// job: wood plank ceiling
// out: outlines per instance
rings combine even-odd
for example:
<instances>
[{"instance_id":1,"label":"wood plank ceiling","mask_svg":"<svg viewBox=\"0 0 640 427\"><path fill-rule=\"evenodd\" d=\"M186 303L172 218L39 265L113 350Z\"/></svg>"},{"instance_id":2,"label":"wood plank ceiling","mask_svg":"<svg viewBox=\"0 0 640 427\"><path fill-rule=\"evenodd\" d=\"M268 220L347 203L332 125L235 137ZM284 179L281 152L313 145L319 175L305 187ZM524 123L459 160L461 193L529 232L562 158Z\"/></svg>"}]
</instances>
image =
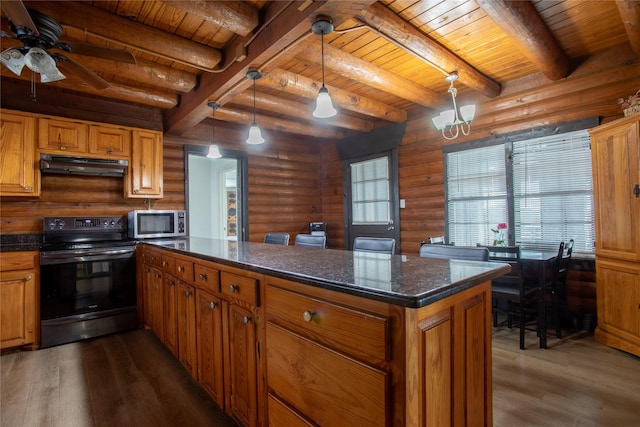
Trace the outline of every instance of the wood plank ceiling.
<instances>
[{"instance_id":1,"label":"wood plank ceiling","mask_svg":"<svg viewBox=\"0 0 640 427\"><path fill-rule=\"evenodd\" d=\"M445 74L456 70L460 77L456 84L460 103L482 101L499 96L505 83L537 74L550 83L568 76L579 61L625 43L640 57L640 1L628 0L591 2L579 0L561 1L452 0L258 1L150 1L104 0L96 1L62 2L24 1L25 6L56 19L65 29L61 39L126 50L134 54L137 64L127 64L71 52L68 56L108 81L109 88L97 90L60 65L67 78L46 85L163 110L165 132L178 136L212 115L208 100L222 103L214 118L248 126L253 119L253 82L245 77L248 69L259 68L265 76L256 82L257 123L262 127L310 136L338 138L413 117L430 117L450 104ZM321 82L321 36L311 33L311 25L318 15L330 16L337 29L324 37L325 82L339 115L330 119L314 119L311 114ZM18 78L2 65L1 80ZM2 51L19 41L2 37ZM19 78L29 81L32 73L25 69ZM12 33L3 19L2 31Z\"/></svg>"}]
</instances>

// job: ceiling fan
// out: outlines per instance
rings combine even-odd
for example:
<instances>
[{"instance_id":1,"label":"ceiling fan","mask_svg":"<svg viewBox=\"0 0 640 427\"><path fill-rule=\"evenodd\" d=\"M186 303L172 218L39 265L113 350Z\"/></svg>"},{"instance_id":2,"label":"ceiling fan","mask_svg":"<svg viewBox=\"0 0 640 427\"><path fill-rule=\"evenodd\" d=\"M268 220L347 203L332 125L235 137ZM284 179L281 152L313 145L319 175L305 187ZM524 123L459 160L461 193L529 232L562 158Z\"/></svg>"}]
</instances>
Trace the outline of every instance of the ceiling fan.
<instances>
[{"instance_id":1,"label":"ceiling fan","mask_svg":"<svg viewBox=\"0 0 640 427\"><path fill-rule=\"evenodd\" d=\"M12 34L2 31L2 37L7 37L19 40L22 46L8 48L0 53L0 61L13 73L20 76L25 65L34 72L40 74L40 79L43 83L61 80L66 78L58 68L56 64L61 64L63 69L74 74L92 86L98 89L104 89L110 87L109 83L90 70L63 54L51 50L56 50L114 60L121 62L135 64L135 57L129 52L125 50L112 49L75 41L60 41L59 37L63 34L63 27L54 19L31 9L27 9L21 1L4 1L1 6L8 19L7 24ZM3 19L3 28L6 20Z\"/></svg>"}]
</instances>

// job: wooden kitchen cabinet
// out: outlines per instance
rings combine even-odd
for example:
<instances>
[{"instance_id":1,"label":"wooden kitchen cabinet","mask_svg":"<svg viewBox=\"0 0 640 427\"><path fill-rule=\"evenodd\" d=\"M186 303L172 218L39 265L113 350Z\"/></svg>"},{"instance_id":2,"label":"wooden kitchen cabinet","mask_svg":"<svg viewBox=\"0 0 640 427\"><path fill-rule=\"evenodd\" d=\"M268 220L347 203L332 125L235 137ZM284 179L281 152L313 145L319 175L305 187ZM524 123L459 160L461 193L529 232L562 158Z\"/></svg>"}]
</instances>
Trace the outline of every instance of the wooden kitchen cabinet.
<instances>
[{"instance_id":1,"label":"wooden kitchen cabinet","mask_svg":"<svg viewBox=\"0 0 640 427\"><path fill-rule=\"evenodd\" d=\"M130 198L163 198L163 160L162 133L157 131L145 130L132 130L132 141L131 158L125 182L124 191L125 197Z\"/></svg>"},{"instance_id":2,"label":"wooden kitchen cabinet","mask_svg":"<svg viewBox=\"0 0 640 427\"><path fill-rule=\"evenodd\" d=\"M224 361L222 312L223 308L221 299L208 292L197 288L196 293L196 337L198 361L198 382L215 402L224 409Z\"/></svg>"},{"instance_id":3,"label":"wooden kitchen cabinet","mask_svg":"<svg viewBox=\"0 0 640 427\"><path fill-rule=\"evenodd\" d=\"M257 321L254 311L259 301L259 280L253 277L222 271L220 275L221 293L225 299L223 306L224 325L223 332L223 346L226 350L225 359L225 410L246 426L254 426L258 422L258 344L256 336Z\"/></svg>"},{"instance_id":4,"label":"wooden kitchen cabinet","mask_svg":"<svg viewBox=\"0 0 640 427\"><path fill-rule=\"evenodd\" d=\"M143 272L141 278L143 282L142 287L143 321L163 343L165 341L164 334L164 301L162 263L162 256L161 251L144 247L141 252Z\"/></svg>"},{"instance_id":5,"label":"wooden kitchen cabinet","mask_svg":"<svg viewBox=\"0 0 640 427\"><path fill-rule=\"evenodd\" d=\"M0 349L31 344L37 344L38 336L38 320L39 316L38 305L39 269L39 253L35 251L7 252L0 253Z\"/></svg>"},{"instance_id":6,"label":"wooden kitchen cabinet","mask_svg":"<svg viewBox=\"0 0 640 427\"><path fill-rule=\"evenodd\" d=\"M41 117L38 120L39 135L38 133L38 145L41 152L70 155L85 154L88 152L88 138L89 132L87 123L81 121L67 120L61 118Z\"/></svg>"},{"instance_id":7,"label":"wooden kitchen cabinet","mask_svg":"<svg viewBox=\"0 0 640 427\"><path fill-rule=\"evenodd\" d=\"M110 126L99 124L93 124L89 126L89 153L98 155L103 158L129 159L131 150L131 129L129 128Z\"/></svg>"},{"instance_id":8,"label":"wooden kitchen cabinet","mask_svg":"<svg viewBox=\"0 0 640 427\"><path fill-rule=\"evenodd\" d=\"M163 272L163 293L164 341L165 346L178 358L178 315L177 311L178 307L177 295L178 291L178 279L170 274Z\"/></svg>"},{"instance_id":9,"label":"wooden kitchen cabinet","mask_svg":"<svg viewBox=\"0 0 640 427\"><path fill-rule=\"evenodd\" d=\"M39 169L35 160L35 118L7 111L2 111L0 118L0 196L40 196Z\"/></svg>"},{"instance_id":10,"label":"wooden kitchen cabinet","mask_svg":"<svg viewBox=\"0 0 640 427\"><path fill-rule=\"evenodd\" d=\"M599 342L640 356L640 117L636 115L611 122L590 130L592 147L592 162L596 243L596 285L598 320L595 337Z\"/></svg>"},{"instance_id":11,"label":"wooden kitchen cabinet","mask_svg":"<svg viewBox=\"0 0 640 427\"><path fill-rule=\"evenodd\" d=\"M195 328L196 324L196 301L195 288L191 285L181 280L177 284L177 320L178 342L178 356L181 363L194 379L197 379L197 361L196 332Z\"/></svg>"}]
</instances>

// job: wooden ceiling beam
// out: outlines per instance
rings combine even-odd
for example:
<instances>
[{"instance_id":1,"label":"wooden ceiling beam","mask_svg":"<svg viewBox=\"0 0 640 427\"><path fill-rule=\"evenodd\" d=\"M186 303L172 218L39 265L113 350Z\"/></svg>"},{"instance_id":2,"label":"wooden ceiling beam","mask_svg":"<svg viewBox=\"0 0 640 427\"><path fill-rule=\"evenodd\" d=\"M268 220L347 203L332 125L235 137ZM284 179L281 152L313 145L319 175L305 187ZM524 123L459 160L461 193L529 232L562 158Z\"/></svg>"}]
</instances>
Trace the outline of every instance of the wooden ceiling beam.
<instances>
[{"instance_id":1,"label":"wooden ceiling beam","mask_svg":"<svg viewBox=\"0 0 640 427\"><path fill-rule=\"evenodd\" d=\"M263 116L258 114L256 117L256 122L261 129L267 129L277 131L317 137L336 139L344 139L348 134L344 131L330 127L319 126L315 124L311 125L305 123L276 118L271 116ZM217 109L215 113L215 119L244 125L248 129L254 118L253 112L245 111L224 106Z\"/></svg>"},{"instance_id":2,"label":"wooden ceiling beam","mask_svg":"<svg viewBox=\"0 0 640 427\"><path fill-rule=\"evenodd\" d=\"M403 122L407 120L407 115L406 111L392 107L387 104L333 87L329 85L326 85L334 105L339 108L351 111L371 117L387 120L393 122ZM281 69L276 69L269 72L261 79L257 81L257 85L263 85L275 89L283 90L291 94L309 99L315 99L321 86L318 82L300 75Z\"/></svg>"},{"instance_id":3,"label":"wooden ceiling beam","mask_svg":"<svg viewBox=\"0 0 640 427\"><path fill-rule=\"evenodd\" d=\"M633 51L640 57L640 3L636 0L616 0L617 7L619 12Z\"/></svg>"},{"instance_id":4,"label":"wooden ceiling beam","mask_svg":"<svg viewBox=\"0 0 640 427\"><path fill-rule=\"evenodd\" d=\"M355 117L343 114L339 114L331 118L325 119L319 119L312 116L313 105L309 105L298 102L288 100L258 92L257 91L255 101L258 110L269 111L277 114L281 114L299 119L305 121L311 122L316 125L325 125L337 127L363 132L370 132L374 127L372 122ZM246 91L235 96L229 104L235 104L252 109L254 104L253 94Z\"/></svg>"},{"instance_id":5,"label":"wooden ceiling beam","mask_svg":"<svg viewBox=\"0 0 640 427\"><path fill-rule=\"evenodd\" d=\"M39 2L29 2L29 7L34 9L58 21L61 25L75 27L95 36L129 47L143 51L169 60L174 61L207 71L215 70L222 59L222 55L219 50L133 21L124 17L118 16L101 9L79 2Z\"/></svg>"},{"instance_id":6,"label":"wooden ceiling beam","mask_svg":"<svg viewBox=\"0 0 640 427\"><path fill-rule=\"evenodd\" d=\"M246 80L246 72L249 66L260 67L271 62L299 38L308 36L314 18L322 13L331 15L336 25L355 15L360 10L369 6L375 0L354 0L347 2L342 0L312 1L292 1L283 8L281 2L268 2L260 12L268 24L256 32L255 37L246 48L246 57L243 61L232 63L219 74L205 73L202 77L198 89L182 96L180 107L167 112L165 116L165 130L171 134L181 134L198 123L210 114L210 108L206 105L208 100L214 100L223 104L232 98L231 93L240 93L250 87L251 81Z\"/></svg>"},{"instance_id":7,"label":"wooden ceiling beam","mask_svg":"<svg viewBox=\"0 0 640 427\"><path fill-rule=\"evenodd\" d=\"M398 75L325 43L324 50L324 59L325 67L330 68L332 72L398 97L426 107L432 108L448 102L448 98L441 94ZM316 63L321 61L322 55L320 43L309 43L301 48L297 48L295 56L300 59Z\"/></svg>"},{"instance_id":8,"label":"wooden ceiling beam","mask_svg":"<svg viewBox=\"0 0 640 427\"><path fill-rule=\"evenodd\" d=\"M570 63L568 58L557 43L552 34L530 1L492 0L477 0L478 4L496 24L519 46L521 50L548 79L555 81L566 77L570 70Z\"/></svg>"},{"instance_id":9,"label":"wooden ceiling beam","mask_svg":"<svg viewBox=\"0 0 640 427\"><path fill-rule=\"evenodd\" d=\"M259 24L258 9L248 3L241 1L215 1L193 0L189 1L181 0L162 0L162 2L175 8L181 11L196 15L201 18L216 25L227 29L238 35L245 36L249 35Z\"/></svg>"},{"instance_id":10,"label":"wooden ceiling beam","mask_svg":"<svg viewBox=\"0 0 640 427\"><path fill-rule=\"evenodd\" d=\"M103 89L97 89L74 76L66 70L64 64L58 63L59 70L68 78L63 80L50 83L40 83L39 75L36 79L36 92L41 85L57 87L93 95L144 105L166 109L174 108L178 103L178 99L177 95L152 89L137 88L110 83L110 87ZM30 82L31 80L32 72L25 68L19 77L7 70L3 65L1 72L2 79L9 78L13 78Z\"/></svg>"},{"instance_id":11,"label":"wooden ceiling beam","mask_svg":"<svg viewBox=\"0 0 640 427\"><path fill-rule=\"evenodd\" d=\"M360 12L356 18L363 22L371 29L383 35L386 39L402 48L442 72L445 76L454 71L458 71L459 78L458 82L485 95L490 98L497 97L500 93L501 87L499 83L489 78L474 68L469 64L393 12L392 10L379 3L374 3L367 9Z\"/></svg>"}]
</instances>

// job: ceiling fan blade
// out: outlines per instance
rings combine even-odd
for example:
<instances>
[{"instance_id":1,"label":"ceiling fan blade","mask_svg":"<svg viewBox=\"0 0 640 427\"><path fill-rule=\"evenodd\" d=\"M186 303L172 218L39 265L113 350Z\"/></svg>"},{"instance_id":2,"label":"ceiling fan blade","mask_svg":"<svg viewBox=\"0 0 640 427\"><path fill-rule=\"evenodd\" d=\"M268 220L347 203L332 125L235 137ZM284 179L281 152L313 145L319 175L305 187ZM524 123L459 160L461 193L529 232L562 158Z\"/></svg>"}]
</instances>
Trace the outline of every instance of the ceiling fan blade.
<instances>
[{"instance_id":1,"label":"ceiling fan blade","mask_svg":"<svg viewBox=\"0 0 640 427\"><path fill-rule=\"evenodd\" d=\"M58 65L80 78L95 88L102 90L110 87L109 83L90 70L68 57L56 54L56 56L59 60Z\"/></svg>"},{"instance_id":2,"label":"ceiling fan blade","mask_svg":"<svg viewBox=\"0 0 640 427\"><path fill-rule=\"evenodd\" d=\"M36 26L30 15L27 10L22 1L2 1L2 9L14 25L24 27L29 29L35 37L39 34Z\"/></svg>"},{"instance_id":3,"label":"ceiling fan blade","mask_svg":"<svg viewBox=\"0 0 640 427\"><path fill-rule=\"evenodd\" d=\"M95 45L84 42L76 41L70 41L66 40L61 43L68 45L70 48L70 52L76 54L89 56L121 62L131 64L135 64L137 59L128 51L121 49L114 49Z\"/></svg>"}]
</instances>

